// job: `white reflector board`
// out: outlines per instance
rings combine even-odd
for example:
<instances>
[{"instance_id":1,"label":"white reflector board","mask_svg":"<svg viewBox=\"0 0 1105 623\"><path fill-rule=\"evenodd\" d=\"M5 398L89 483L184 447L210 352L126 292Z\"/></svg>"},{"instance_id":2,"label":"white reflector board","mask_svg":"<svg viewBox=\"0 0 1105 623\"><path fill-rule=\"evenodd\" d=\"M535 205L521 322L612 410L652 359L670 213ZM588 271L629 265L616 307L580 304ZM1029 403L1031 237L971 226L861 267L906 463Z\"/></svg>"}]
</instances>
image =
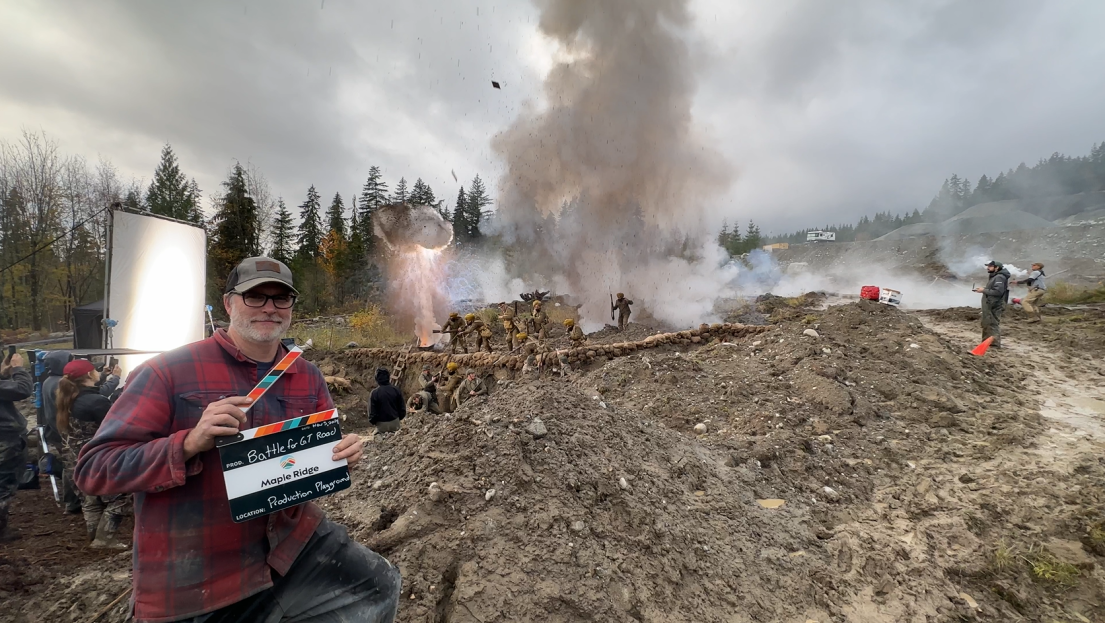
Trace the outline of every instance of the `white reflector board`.
<instances>
[{"instance_id":1,"label":"white reflector board","mask_svg":"<svg viewBox=\"0 0 1105 623\"><path fill-rule=\"evenodd\" d=\"M206 235L202 228L172 220L112 210L111 258L107 317L118 321L113 333L112 347L166 351L204 338L205 305ZM130 355L120 358L124 375L153 355Z\"/></svg>"}]
</instances>

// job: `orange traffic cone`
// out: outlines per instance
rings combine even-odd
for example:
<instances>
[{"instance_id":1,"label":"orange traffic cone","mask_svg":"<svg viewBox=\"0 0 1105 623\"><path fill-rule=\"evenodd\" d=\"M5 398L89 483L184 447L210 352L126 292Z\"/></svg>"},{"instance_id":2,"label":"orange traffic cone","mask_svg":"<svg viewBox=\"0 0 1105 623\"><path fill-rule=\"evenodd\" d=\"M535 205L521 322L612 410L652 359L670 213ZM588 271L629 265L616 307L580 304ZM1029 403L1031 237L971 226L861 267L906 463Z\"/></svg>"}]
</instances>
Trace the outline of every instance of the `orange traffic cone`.
<instances>
[{"instance_id":1,"label":"orange traffic cone","mask_svg":"<svg viewBox=\"0 0 1105 623\"><path fill-rule=\"evenodd\" d=\"M991 337L988 337L971 351L970 351L972 355L978 356L982 356L986 353L993 342L995 338Z\"/></svg>"}]
</instances>

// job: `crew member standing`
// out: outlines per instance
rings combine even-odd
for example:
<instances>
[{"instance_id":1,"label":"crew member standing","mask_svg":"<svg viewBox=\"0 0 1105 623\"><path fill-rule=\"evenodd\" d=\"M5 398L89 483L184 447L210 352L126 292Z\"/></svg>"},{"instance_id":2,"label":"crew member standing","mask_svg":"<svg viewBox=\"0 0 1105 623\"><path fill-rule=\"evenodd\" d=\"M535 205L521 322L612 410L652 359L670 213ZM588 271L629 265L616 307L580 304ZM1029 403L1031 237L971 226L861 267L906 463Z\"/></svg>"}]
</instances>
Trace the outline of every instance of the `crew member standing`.
<instances>
[{"instance_id":1,"label":"crew member standing","mask_svg":"<svg viewBox=\"0 0 1105 623\"><path fill-rule=\"evenodd\" d=\"M66 465L75 466L77 457L82 447L93 437L109 411L113 401L102 393L102 387L97 387L100 381L100 374L90 361L77 359L66 364L63 369L63 375L58 382L55 396L56 414L55 424L63 440L60 450ZM117 540L116 534L123 519L131 514L132 498L131 494L122 493L101 496L91 495L84 496L82 504L88 539L92 547L125 549L126 545ZM118 378L119 372L117 365L113 375Z\"/></svg>"},{"instance_id":2,"label":"crew member standing","mask_svg":"<svg viewBox=\"0 0 1105 623\"><path fill-rule=\"evenodd\" d=\"M614 309L616 309L618 313L618 328L621 332L629 322L629 319L632 312L631 307L634 304L632 300L626 299L624 293L618 293L616 302L614 304Z\"/></svg>"},{"instance_id":3,"label":"crew member standing","mask_svg":"<svg viewBox=\"0 0 1105 623\"><path fill-rule=\"evenodd\" d=\"M324 378L315 365L300 357L256 403L245 396L287 352L280 340L289 327L296 297L291 270L268 256L244 259L229 275L222 300L231 324L211 337L151 358L131 372L126 386L92 440L81 451L73 479L85 495L135 494L135 516L132 602L136 621L364 621L392 623L400 595L400 574L387 560L350 539L344 527L329 520L312 501L238 523L233 522L215 439L251 428L333 408ZM356 434L347 434L332 447L332 459L355 467L362 457L364 444ZM165 295L154 299L173 306L171 275L166 275Z\"/></svg>"},{"instance_id":4,"label":"crew member standing","mask_svg":"<svg viewBox=\"0 0 1105 623\"><path fill-rule=\"evenodd\" d=\"M26 468L26 420L14 404L31 396L34 391L34 381L29 371L22 367L23 361L20 354L16 353L0 364L0 542L9 542L21 538L20 534L9 527L9 504L16 494L20 476Z\"/></svg>"},{"instance_id":5,"label":"crew member standing","mask_svg":"<svg viewBox=\"0 0 1105 623\"><path fill-rule=\"evenodd\" d=\"M1000 320L1008 298L1008 285L1010 273L1000 262L992 261L985 265L990 276L985 288L975 288L974 291L982 294L981 313L982 340L993 337L992 347L1001 348Z\"/></svg>"},{"instance_id":6,"label":"crew member standing","mask_svg":"<svg viewBox=\"0 0 1105 623\"><path fill-rule=\"evenodd\" d=\"M371 393L369 399L369 422L375 426L377 433L397 432L401 427L401 421L406 413L402 391L390 383L390 372L384 368L378 368L375 374L375 379L378 385Z\"/></svg>"},{"instance_id":7,"label":"crew member standing","mask_svg":"<svg viewBox=\"0 0 1105 623\"><path fill-rule=\"evenodd\" d=\"M1029 286L1029 291L1027 295L1021 299L1021 304L1024 311L1033 316L1028 322L1033 323L1042 321L1042 316L1040 308L1043 298L1046 293L1046 289L1044 265L1038 262L1031 265L1031 271L1028 277L1022 280L1014 280L1013 283L1019 285L1023 284Z\"/></svg>"}]
</instances>

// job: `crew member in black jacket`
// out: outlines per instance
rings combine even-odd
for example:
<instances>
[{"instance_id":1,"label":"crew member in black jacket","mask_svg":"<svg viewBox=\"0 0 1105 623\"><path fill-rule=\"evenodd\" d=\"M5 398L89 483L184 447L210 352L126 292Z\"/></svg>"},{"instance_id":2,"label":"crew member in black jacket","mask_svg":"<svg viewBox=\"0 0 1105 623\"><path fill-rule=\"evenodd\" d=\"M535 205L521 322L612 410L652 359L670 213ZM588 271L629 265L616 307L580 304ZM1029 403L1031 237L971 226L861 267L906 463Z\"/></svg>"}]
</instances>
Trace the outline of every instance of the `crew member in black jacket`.
<instances>
[{"instance_id":1,"label":"crew member in black jacket","mask_svg":"<svg viewBox=\"0 0 1105 623\"><path fill-rule=\"evenodd\" d=\"M380 368L375 372L375 377L378 387L371 392L369 402L369 422L375 425L377 433L395 432L400 429L402 420L406 412L404 399L400 389L390 384L390 372L386 369Z\"/></svg>"}]
</instances>

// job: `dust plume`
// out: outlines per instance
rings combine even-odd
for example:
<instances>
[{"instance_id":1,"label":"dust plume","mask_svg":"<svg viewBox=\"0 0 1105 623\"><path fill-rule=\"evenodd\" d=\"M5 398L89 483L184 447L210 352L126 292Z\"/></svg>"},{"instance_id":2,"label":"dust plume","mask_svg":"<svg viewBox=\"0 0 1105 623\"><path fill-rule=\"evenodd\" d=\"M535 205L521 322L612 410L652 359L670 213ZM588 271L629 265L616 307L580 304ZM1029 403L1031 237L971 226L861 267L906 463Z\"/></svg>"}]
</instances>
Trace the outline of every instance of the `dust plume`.
<instances>
[{"instance_id":1,"label":"dust plume","mask_svg":"<svg viewBox=\"0 0 1105 623\"><path fill-rule=\"evenodd\" d=\"M420 347L432 344L432 332L437 326L435 318L445 310L446 298L441 286L444 281L442 254L452 239L451 227L433 207L400 203L380 207L375 213L373 219L374 234L384 242L390 253L387 259L388 289L387 302L390 310L402 319L409 319L413 325L404 328L411 328L418 337Z\"/></svg>"},{"instance_id":2,"label":"dust plume","mask_svg":"<svg viewBox=\"0 0 1105 623\"><path fill-rule=\"evenodd\" d=\"M707 234L706 205L728 188L732 173L722 157L695 132L691 111L695 87L694 70L684 37L691 21L686 0L537 0L542 12L539 29L559 45L557 61L545 79L543 103L529 103L516 120L492 141L492 147L505 162L498 203L498 231L514 251L509 269L528 283L540 281L580 300L584 325L594 327L609 317L608 293L622 291L659 320L683 325L707 318L727 279L717 273L725 260Z\"/></svg>"}]
</instances>

